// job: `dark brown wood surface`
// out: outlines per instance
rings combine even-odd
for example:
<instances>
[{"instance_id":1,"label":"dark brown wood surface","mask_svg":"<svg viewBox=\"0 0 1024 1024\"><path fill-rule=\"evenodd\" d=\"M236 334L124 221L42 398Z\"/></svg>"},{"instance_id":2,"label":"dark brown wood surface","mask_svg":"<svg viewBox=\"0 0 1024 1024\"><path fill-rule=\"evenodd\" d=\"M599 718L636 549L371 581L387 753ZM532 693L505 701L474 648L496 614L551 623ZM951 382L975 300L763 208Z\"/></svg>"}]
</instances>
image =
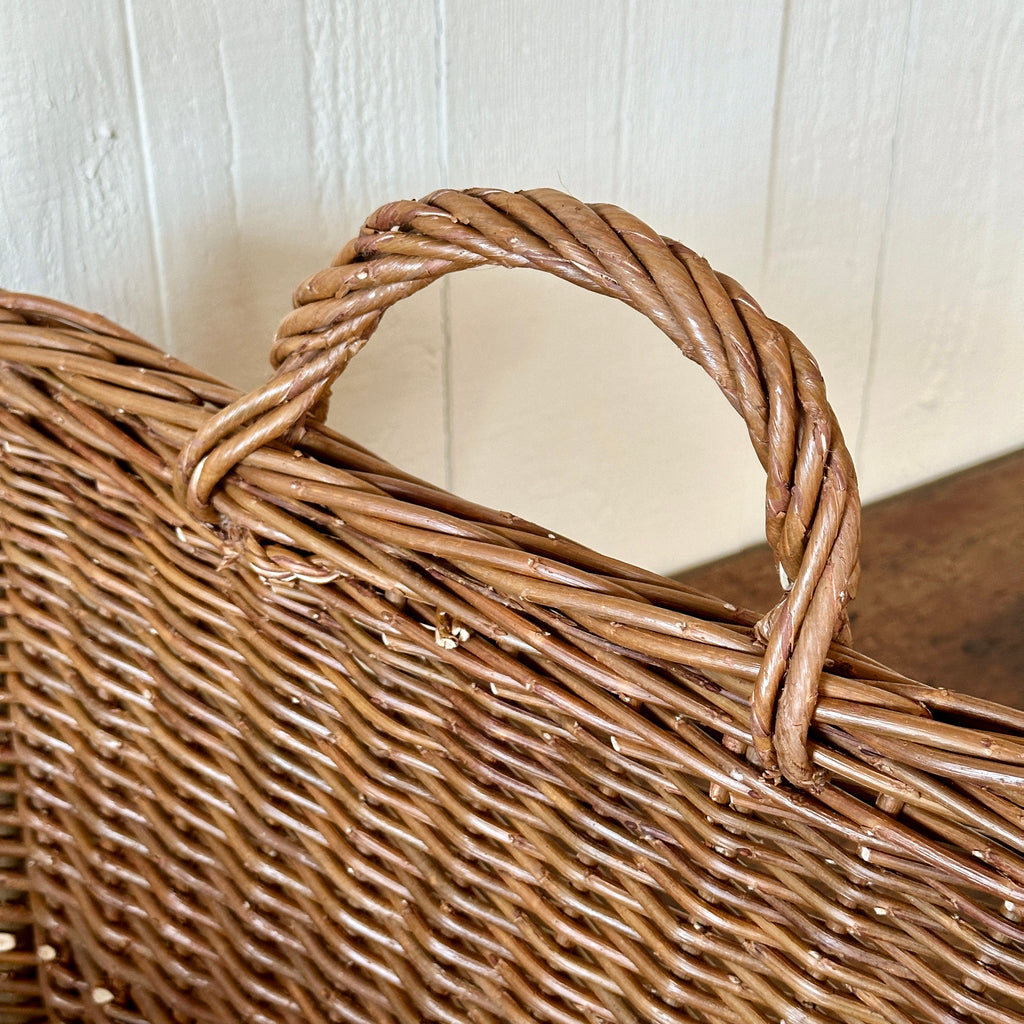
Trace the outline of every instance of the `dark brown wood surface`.
<instances>
[{"instance_id":1,"label":"dark brown wood surface","mask_svg":"<svg viewBox=\"0 0 1024 1024\"><path fill-rule=\"evenodd\" d=\"M1024 450L864 508L861 587L851 612L855 648L918 680L967 692L1020 708L1024 707ZM677 575L677 579L761 612L778 600L778 578L766 544Z\"/></svg>"}]
</instances>

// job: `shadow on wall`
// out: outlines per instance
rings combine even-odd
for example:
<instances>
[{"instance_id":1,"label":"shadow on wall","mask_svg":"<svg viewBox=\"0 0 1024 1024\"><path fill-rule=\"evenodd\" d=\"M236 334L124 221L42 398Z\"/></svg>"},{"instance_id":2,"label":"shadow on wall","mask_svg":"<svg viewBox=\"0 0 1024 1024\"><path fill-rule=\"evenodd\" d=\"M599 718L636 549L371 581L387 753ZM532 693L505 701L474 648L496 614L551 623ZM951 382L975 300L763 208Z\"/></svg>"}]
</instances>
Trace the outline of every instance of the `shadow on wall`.
<instances>
[{"instance_id":1,"label":"shadow on wall","mask_svg":"<svg viewBox=\"0 0 1024 1024\"><path fill-rule=\"evenodd\" d=\"M643 316L621 304L544 275L491 268L457 273L396 305L332 391L330 425L408 472L442 484L450 478L454 490L470 499L514 512L616 557L658 570L672 568L762 537L763 477L741 422L712 382ZM296 239L295 231L245 232L226 215L218 226L197 222L174 243L191 257L178 263L178 285L168 296L173 353L238 388L251 389L267 378L272 336L300 280L327 265L355 227L325 253Z\"/></svg>"},{"instance_id":2,"label":"shadow on wall","mask_svg":"<svg viewBox=\"0 0 1024 1024\"><path fill-rule=\"evenodd\" d=\"M228 211L215 223L195 222L168 243L168 279L177 282L167 293L169 350L178 357L240 389L249 391L264 382L271 372L269 357L274 335L281 320L292 308L292 293L309 276L329 265L338 251L358 229L368 211L363 210L335 232L329 247L319 241L325 231L302 233L282 218L278 230L265 225L259 230L236 224ZM444 395L442 369L441 291L437 285L389 310L372 342L353 360L333 390L329 425L412 473L443 484L445 478Z\"/></svg>"},{"instance_id":3,"label":"shadow on wall","mask_svg":"<svg viewBox=\"0 0 1024 1024\"><path fill-rule=\"evenodd\" d=\"M763 479L742 423L712 382L642 315L620 303L537 273L508 273L491 269L454 275L451 280L452 452L455 490L489 506L508 509L611 555L658 570L685 563L706 545L732 545L727 530L754 541L762 534Z\"/></svg>"},{"instance_id":4,"label":"shadow on wall","mask_svg":"<svg viewBox=\"0 0 1024 1024\"><path fill-rule=\"evenodd\" d=\"M236 224L226 213L220 223L196 223L177 231L165 259L169 269L166 295L168 336L167 348L176 356L242 390L250 390L265 380L270 370L268 358L274 334L282 317L292 308L291 294L301 280L327 263L333 254L318 253L316 245L292 236L286 231L256 233Z\"/></svg>"}]
</instances>

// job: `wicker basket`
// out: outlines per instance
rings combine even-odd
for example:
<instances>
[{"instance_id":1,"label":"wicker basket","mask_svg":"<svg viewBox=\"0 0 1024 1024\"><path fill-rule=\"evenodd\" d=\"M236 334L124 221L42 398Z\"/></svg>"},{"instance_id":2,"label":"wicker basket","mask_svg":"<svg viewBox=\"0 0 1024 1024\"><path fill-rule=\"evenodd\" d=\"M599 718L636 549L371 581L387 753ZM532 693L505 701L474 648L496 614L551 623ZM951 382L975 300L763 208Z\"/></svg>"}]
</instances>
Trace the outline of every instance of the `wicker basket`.
<instances>
[{"instance_id":1,"label":"wicker basket","mask_svg":"<svg viewBox=\"0 0 1024 1024\"><path fill-rule=\"evenodd\" d=\"M849 648L844 607L856 589L860 510L853 468L812 357L732 280L615 207L583 205L559 193L479 190L384 206L330 267L303 283L273 345L271 380L246 396L171 358L105 319L41 298L0 292L0 496L4 627L0 932L0 1021L237 1022L701 1022L1024 1023L1024 713L908 680ZM539 269L636 307L712 376L744 420L767 477L767 530L787 592L764 619L587 549L530 523L465 502L399 471L321 425L331 384L392 304L448 272L488 264Z\"/></svg>"}]
</instances>

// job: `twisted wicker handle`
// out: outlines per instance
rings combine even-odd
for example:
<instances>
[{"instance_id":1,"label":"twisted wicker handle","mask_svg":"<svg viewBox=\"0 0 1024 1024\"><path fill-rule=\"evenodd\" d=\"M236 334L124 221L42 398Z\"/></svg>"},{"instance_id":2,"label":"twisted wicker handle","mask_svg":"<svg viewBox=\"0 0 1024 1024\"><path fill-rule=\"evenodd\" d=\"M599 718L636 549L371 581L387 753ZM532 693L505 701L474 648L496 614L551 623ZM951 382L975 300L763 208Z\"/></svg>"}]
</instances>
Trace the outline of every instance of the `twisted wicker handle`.
<instances>
[{"instance_id":1,"label":"twisted wicker handle","mask_svg":"<svg viewBox=\"0 0 1024 1024\"><path fill-rule=\"evenodd\" d=\"M250 453L277 439L297 442L308 421L323 417L331 384L373 332L386 309L445 274L483 265L536 268L624 302L650 318L684 353L704 368L746 422L751 442L766 473L766 535L777 557L786 595L758 627L767 646L752 701L750 725L755 748L766 771L806 787L820 783L805 748L821 672L831 640L846 635L845 603L853 596L858 570L860 507L853 465L832 411L815 361L791 331L767 318L746 291L686 247L663 238L628 213L608 205L587 206L553 189L514 194L496 190L438 191L421 202L397 202L377 210L329 268L309 278L295 293L295 309L281 324L270 358L276 370L269 382L213 416L182 451L176 478L177 493L195 515L206 518L212 493L226 474Z\"/></svg>"}]
</instances>

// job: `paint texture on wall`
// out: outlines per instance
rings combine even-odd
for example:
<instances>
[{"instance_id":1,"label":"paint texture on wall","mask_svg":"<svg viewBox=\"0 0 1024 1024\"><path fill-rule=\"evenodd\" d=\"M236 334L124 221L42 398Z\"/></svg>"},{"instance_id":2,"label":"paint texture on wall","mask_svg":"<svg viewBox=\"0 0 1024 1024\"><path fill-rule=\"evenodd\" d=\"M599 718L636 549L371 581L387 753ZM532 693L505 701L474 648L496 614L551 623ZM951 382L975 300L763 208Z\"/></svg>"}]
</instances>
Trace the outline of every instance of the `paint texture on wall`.
<instances>
[{"instance_id":1,"label":"paint texture on wall","mask_svg":"<svg viewBox=\"0 0 1024 1024\"><path fill-rule=\"evenodd\" d=\"M443 186L561 187L588 201L617 203L702 253L754 293L770 315L790 325L818 357L870 498L897 490L1024 444L1024 174L1024 7L1014 0L712 2L457 0L370 3L351 0L100 1L90 5L12 0L6 9L6 60L0 64L0 287L42 292L106 313L190 361L243 387L263 379L272 332L297 282L329 261L375 206ZM334 425L396 463L486 503L515 511L617 556L663 571L698 562L758 539L763 483L741 423L710 384L640 317L555 282L492 270L460 274L398 306L334 390Z\"/></svg>"}]
</instances>

